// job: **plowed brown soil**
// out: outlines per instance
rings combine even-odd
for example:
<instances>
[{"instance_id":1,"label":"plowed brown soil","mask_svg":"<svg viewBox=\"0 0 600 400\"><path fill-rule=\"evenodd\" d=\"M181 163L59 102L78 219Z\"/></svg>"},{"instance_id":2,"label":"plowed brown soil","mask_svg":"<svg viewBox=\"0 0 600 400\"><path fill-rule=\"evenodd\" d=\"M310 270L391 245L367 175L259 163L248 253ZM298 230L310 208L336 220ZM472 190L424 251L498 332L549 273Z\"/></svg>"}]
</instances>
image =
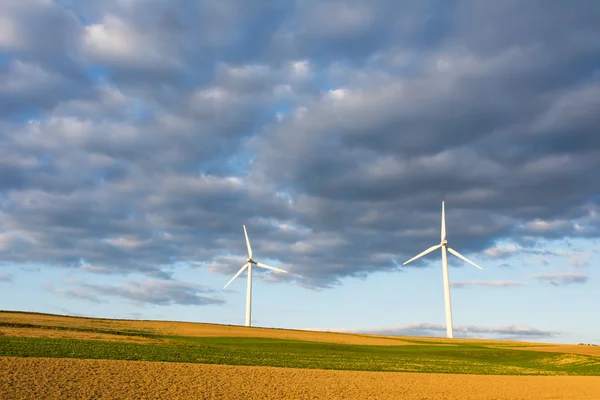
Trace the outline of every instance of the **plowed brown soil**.
<instances>
[{"instance_id":1,"label":"plowed brown soil","mask_svg":"<svg viewBox=\"0 0 600 400\"><path fill-rule=\"evenodd\" d=\"M600 377L549 377L464 375L341 371L171 363L127 361L0 357L0 398L7 400L18 399L229 399L403 399L411 400L422 399L528 399L555 399L596 400L600 398Z\"/></svg>"}]
</instances>

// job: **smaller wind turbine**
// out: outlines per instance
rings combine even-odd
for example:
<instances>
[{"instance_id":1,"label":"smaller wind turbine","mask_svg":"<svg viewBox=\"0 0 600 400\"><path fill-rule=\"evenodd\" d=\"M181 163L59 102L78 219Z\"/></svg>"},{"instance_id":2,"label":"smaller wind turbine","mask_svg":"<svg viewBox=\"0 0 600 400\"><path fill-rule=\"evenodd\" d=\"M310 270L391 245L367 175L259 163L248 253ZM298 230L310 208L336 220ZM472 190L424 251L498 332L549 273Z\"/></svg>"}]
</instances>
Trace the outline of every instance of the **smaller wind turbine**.
<instances>
[{"instance_id":1,"label":"smaller wind turbine","mask_svg":"<svg viewBox=\"0 0 600 400\"><path fill-rule=\"evenodd\" d=\"M446 322L447 338L453 338L453 327L452 316L448 270L447 257L446 250L457 257L469 263L482 271L484 269L468 259L453 249L447 246L445 216L444 203L442 200L442 211L441 234L441 240L440 244L431 247L402 264L405 265L439 248L442 250L442 260L443 274L444 290L445 304Z\"/></svg>"},{"instance_id":2,"label":"smaller wind turbine","mask_svg":"<svg viewBox=\"0 0 600 400\"><path fill-rule=\"evenodd\" d=\"M288 272L256 261L252 259L252 251L245 225L243 225L244 232L248 251L248 257L245 264L241 268L233 277L224 287L224 289L236 279L244 270L248 269L247 291L246 308L246 317L245 326L251 326L251 308L252 286L252 266L255 265L266 269L270 269L279 272L286 273Z\"/></svg>"}]
</instances>

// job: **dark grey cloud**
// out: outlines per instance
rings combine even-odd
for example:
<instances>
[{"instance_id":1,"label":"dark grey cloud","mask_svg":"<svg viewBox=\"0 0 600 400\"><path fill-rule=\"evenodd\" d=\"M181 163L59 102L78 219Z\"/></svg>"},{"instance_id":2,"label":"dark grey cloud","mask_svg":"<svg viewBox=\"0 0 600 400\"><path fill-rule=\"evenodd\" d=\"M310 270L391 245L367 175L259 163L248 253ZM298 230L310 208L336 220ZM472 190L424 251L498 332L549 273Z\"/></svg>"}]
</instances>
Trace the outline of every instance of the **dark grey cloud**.
<instances>
[{"instance_id":1,"label":"dark grey cloud","mask_svg":"<svg viewBox=\"0 0 600 400\"><path fill-rule=\"evenodd\" d=\"M525 284L524 282L516 281L451 281L451 287L456 288L461 288L473 286L494 287L503 288L507 287L524 286Z\"/></svg>"},{"instance_id":2,"label":"dark grey cloud","mask_svg":"<svg viewBox=\"0 0 600 400\"><path fill-rule=\"evenodd\" d=\"M562 332L545 330L527 326L521 326L513 325L488 327L471 325L454 326L454 333L456 338L484 338L486 339L527 340L556 337L564 333ZM444 337L446 332L446 325L425 323L417 323L400 326L375 328L359 330L354 330L351 332L380 335L403 336L423 336ZM349 332L351 330L344 330Z\"/></svg>"},{"instance_id":3,"label":"dark grey cloud","mask_svg":"<svg viewBox=\"0 0 600 400\"><path fill-rule=\"evenodd\" d=\"M85 71L85 66L74 57L78 41L84 29L79 22L76 15L52 2L36 0L26 2L7 0L2 4L2 17L0 17L0 116L15 116L21 118L26 115L35 115L41 111L50 110L62 101L66 101L74 97L85 97L90 95L89 80Z\"/></svg>"},{"instance_id":4,"label":"dark grey cloud","mask_svg":"<svg viewBox=\"0 0 600 400\"><path fill-rule=\"evenodd\" d=\"M572 284L585 284L589 279L588 275L581 273L550 273L546 274L535 274L530 277L542 281L546 282L554 286L562 286Z\"/></svg>"},{"instance_id":5,"label":"dark grey cloud","mask_svg":"<svg viewBox=\"0 0 600 400\"><path fill-rule=\"evenodd\" d=\"M269 280L294 282L314 288L332 287L348 276L363 277L376 270L399 270L402 262L439 240L440 200L446 199L450 245L484 267L513 254L544 256L543 239L592 238L600 236L600 196L594 171L600 169L600 142L595 132L598 122L600 8L596 2L583 2L574 8L559 2L501 3L429 1L260 2L194 2L155 0L148 2L41 0L27 2L8 1L0 20L0 192L1 260L5 263L31 263L111 274L145 273L149 277L168 281L176 264L192 264L228 275L240 266L245 253L241 224L247 224L257 255L280 262L290 275L265 275ZM111 288L113 295L124 297L131 287ZM435 259L433 255L409 267L419 267ZM571 264L586 262L579 256Z\"/></svg>"}]
</instances>

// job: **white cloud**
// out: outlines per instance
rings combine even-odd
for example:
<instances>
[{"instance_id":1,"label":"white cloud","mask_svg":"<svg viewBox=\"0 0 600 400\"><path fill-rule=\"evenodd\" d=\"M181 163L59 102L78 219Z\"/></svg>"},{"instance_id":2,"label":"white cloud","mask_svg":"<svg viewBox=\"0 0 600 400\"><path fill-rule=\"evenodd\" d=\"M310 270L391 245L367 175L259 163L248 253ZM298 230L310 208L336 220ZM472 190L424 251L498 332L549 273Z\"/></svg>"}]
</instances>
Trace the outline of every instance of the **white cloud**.
<instances>
[{"instance_id":1,"label":"white cloud","mask_svg":"<svg viewBox=\"0 0 600 400\"><path fill-rule=\"evenodd\" d=\"M82 41L82 52L92 60L118 67L130 67L138 69L157 69L179 67L179 62L169 55L168 50L155 41L150 31L146 34L137 31L125 21L114 15L106 15L100 23L87 26Z\"/></svg>"},{"instance_id":2,"label":"white cloud","mask_svg":"<svg viewBox=\"0 0 600 400\"><path fill-rule=\"evenodd\" d=\"M596 112L600 106L600 85L597 81L595 84L577 87L557 98L552 106L548 108L544 114L537 118L533 125L533 131L537 134L543 135L547 132L553 132L557 129L567 130L580 128L582 125L593 124L594 119Z\"/></svg>"},{"instance_id":3,"label":"white cloud","mask_svg":"<svg viewBox=\"0 0 600 400\"><path fill-rule=\"evenodd\" d=\"M523 339L527 340L554 337L562 333L557 331L539 329L528 326L511 325L493 326L488 327L471 325L454 325L453 330L456 338L475 338L498 339L512 340ZM364 329L320 329L326 331L373 334L373 335L405 336L422 336L445 337L446 331L446 326L441 324L419 323L412 324Z\"/></svg>"},{"instance_id":4,"label":"white cloud","mask_svg":"<svg viewBox=\"0 0 600 400\"><path fill-rule=\"evenodd\" d=\"M101 302L99 298L91 294L87 291L82 289L74 289L56 288L52 285L48 284L43 287L48 291L57 295L64 296L72 299L81 300L85 300L96 303L100 303Z\"/></svg>"},{"instance_id":5,"label":"white cloud","mask_svg":"<svg viewBox=\"0 0 600 400\"><path fill-rule=\"evenodd\" d=\"M213 106L231 102L237 100L236 94L224 88L218 87L212 87L208 88L204 88L199 90L194 93L191 99L193 107L199 109L209 106Z\"/></svg>"},{"instance_id":6,"label":"white cloud","mask_svg":"<svg viewBox=\"0 0 600 400\"><path fill-rule=\"evenodd\" d=\"M527 232L538 234L553 233L551 232L562 231L572 226L572 222L563 220L546 221L538 219L525 224L525 228Z\"/></svg>"},{"instance_id":7,"label":"white cloud","mask_svg":"<svg viewBox=\"0 0 600 400\"><path fill-rule=\"evenodd\" d=\"M522 286L526 284L524 282L516 281L452 281L451 286L455 288L461 288L471 286L496 287L509 287Z\"/></svg>"},{"instance_id":8,"label":"white cloud","mask_svg":"<svg viewBox=\"0 0 600 400\"><path fill-rule=\"evenodd\" d=\"M17 48L23 44L17 24L6 15L2 15L0 18L0 48L8 49Z\"/></svg>"},{"instance_id":9,"label":"white cloud","mask_svg":"<svg viewBox=\"0 0 600 400\"><path fill-rule=\"evenodd\" d=\"M148 241L145 241L121 237L116 238L108 239L106 241L112 245L120 248L126 250L134 250L148 243Z\"/></svg>"},{"instance_id":10,"label":"white cloud","mask_svg":"<svg viewBox=\"0 0 600 400\"><path fill-rule=\"evenodd\" d=\"M0 95L11 96L17 98L24 96L40 95L41 93L55 89L58 90L65 81L62 76L46 70L39 65L27 62L17 60L10 63L6 76L2 76L0 69Z\"/></svg>"},{"instance_id":11,"label":"white cloud","mask_svg":"<svg viewBox=\"0 0 600 400\"><path fill-rule=\"evenodd\" d=\"M311 73L311 65L309 60L300 60L296 61L289 62L288 67L290 78L295 79L305 79L309 77Z\"/></svg>"},{"instance_id":12,"label":"white cloud","mask_svg":"<svg viewBox=\"0 0 600 400\"><path fill-rule=\"evenodd\" d=\"M242 81L248 81L258 79L268 79L272 73L271 68L267 65L256 64L236 65L229 65L225 64L220 67L220 71L224 74L226 79L232 79L239 82Z\"/></svg>"},{"instance_id":13,"label":"white cloud","mask_svg":"<svg viewBox=\"0 0 600 400\"><path fill-rule=\"evenodd\" d=\"M524 250L522 247L512 244L507 245L495 246L484 251L484 254L491 258L498 259L502 259L507 258L520 253Z\"/></svg>"},{"instance_id":14,"label":"white cloud","mask_svg":"<svg viewBox=\"0 0 600 400\"><path fill-rule=\"evenodd\" d=\"M349 94L348 90L341 88L339 89L332 89L328 91L328 97L334 100L342 100L346 98Z\"/></svg>"},{"instance_id":15,"label":"white cloud","mask_svg":"<svg viewBox=\"0 0 600 400\"><path fill-rule=\"evenodd\" d=\"M46 286L49 290L56 294L74 298L84 299L92 301L100 301L100 297L117 297L133 301L142 304L167 305L177 304L184 305L199 305L222 304L225 302L220 298L212 296L206 294L214 291L202 285L194 283L181 281L152 279L141 282L133 281L128 281L123 285L118 286L114 285L105 285L81 283L78 288L72 289L65 289L61 288L57 289L50 285Z\"/></svg>"},{"instance_id":16,"label":"white cloud","mask_svg":"<svg viewBox=\"0 0 600 400\"><path fill-rule=\"evenodd\" d=\"M291 250L297 253L309 254L326 249L330 249L332 250L337 247L340 247L347 243L346 239L341 235L333 233L326 234L322 233L316 233L311 236L309 240L298 241L292 245Z\"/></svg>"},{"instance_id":17,"label":"white cloud","mask_svg":"<svg viewBox=\"0 0 600 400\"><path fill-rule=\"evenodd\" d=\"M3 55L0 103L1 124L2 226L6 233L21 232L37 239L35 243L0 236L6 260L72 266L80 257L88 261L87 271L156 273L175 261L213 260L234 250L240 236L229 225L245 218L276 220L279 224L261 227L268 238L263 246L274 259L290 265L301 265L306 279L325 288L348 276L364 276L372 271L396 269L394 254L407 254L439 236L439 211L429 207L445 197L454 207L453 241L472 244L466 251L477 252L506 238L535 247L544 235L593 237L599 235L595 191L598 140L592 131L569 130L568 147L561 142L563 136L535 128L584 127L595 115L597 84L588 80L596 53L570 44L565 54L560 41L549 41L531 32L537 25L511 19L487 21L497 27L511 21L519 36L501 29L473 30L480 18L468 18L457 24L466 11L458 4L434 16L424 2L400 7L389 2L383 8L359 2L300 2L286 9L245 2L203 2L201 14L193 1L175 6L170 2L115 1L75 2L4 0L0 28ZM562 6L573 16L558 27L565 41L578 45L571 37L593 37L598 27L586 24L587 9ZM504 258L529 249L500 245L486 251L491 258ZM520 6L518 15L534 22L539 10ZM459 26L469 32L461 37L438 26ZM566 256L573 265L586 265L584 256ZM556 119L536 125L547 113L556 111ZM9 91L26 90L31 96L20 99ZM62 76L60 87L39 91ZM285 225L307 227L300 232L278 228ZM157 229L172 236L169 241L158 238ZM564 13L548 10L556 18Z\"/></svg>"},{"instance_id":18,"label":"white cloud","mask_svg":"<svg viewBox=\"0 0 600 400\"><path fill-rule=\"evenodd\" d=\"M83 271L95 273L105 273L109 274L113 273L119 273L119 269L117 267L113 266L93 265L86 262L82 262L79 268Z\"/></svg>"},{"instance_id":19,"label":"white cloud","mask_svg":"<svg viewBox=\"0 0 600 400\"><path fill-rule=\"evenodd\" d=\"M303 31L303 35L325 38L344 38L353 37L368 30L372 25L376 16L373 8L363 4L355 3L351 4L338 1L316 2L307 1L300 4L297 24Z\"/></svg>"},{"instance_id":20,"label":"white cloud","mask_svg":"<svg viewBox=\"0 0 600 400\"><path fill-rule=\"evenodd\" d=\"M587 282L589 278L586 274L580 273L550 273L546 274L537 274L531 275L532 278L537 280L544 281L554 286L562 286L576 283L583 284Z\"/></svg>"}]
</instances>

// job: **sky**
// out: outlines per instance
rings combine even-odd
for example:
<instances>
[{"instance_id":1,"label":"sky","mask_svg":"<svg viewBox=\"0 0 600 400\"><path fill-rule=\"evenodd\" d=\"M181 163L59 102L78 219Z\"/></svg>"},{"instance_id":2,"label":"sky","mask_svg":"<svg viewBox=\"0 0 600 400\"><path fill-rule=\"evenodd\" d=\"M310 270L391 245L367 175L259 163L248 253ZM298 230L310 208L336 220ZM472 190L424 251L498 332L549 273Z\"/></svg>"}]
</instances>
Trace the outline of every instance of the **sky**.
<instances>
[{"instance_id":1,"label":"sky","mask_svg":"<svg viewBox=\"0 0 600 400\"><path fill-rule=\"evenodd\" d=\"M258 326L406 335L446 336L440 251L402 267L403 262L439 241L441 202L445 201L449 245L484 268L483 272L449 255L455 336L567 343L600 343L600 245L600 2L581 0L575 8L566 1L395 0L343 1L223 0L0 0L0 309L113 318L177 320L243 325L245 316L246 274L222 290L247 257L242 225L246 224L256 259L290 272L284 274L254 269L253 324Z\"/></svg>"}]
</instances>

